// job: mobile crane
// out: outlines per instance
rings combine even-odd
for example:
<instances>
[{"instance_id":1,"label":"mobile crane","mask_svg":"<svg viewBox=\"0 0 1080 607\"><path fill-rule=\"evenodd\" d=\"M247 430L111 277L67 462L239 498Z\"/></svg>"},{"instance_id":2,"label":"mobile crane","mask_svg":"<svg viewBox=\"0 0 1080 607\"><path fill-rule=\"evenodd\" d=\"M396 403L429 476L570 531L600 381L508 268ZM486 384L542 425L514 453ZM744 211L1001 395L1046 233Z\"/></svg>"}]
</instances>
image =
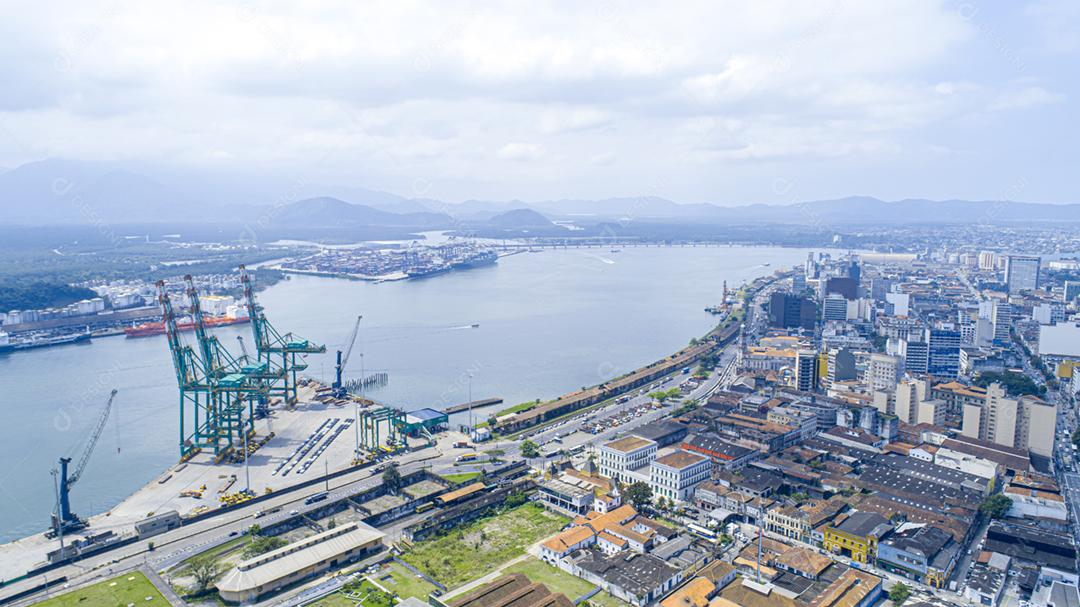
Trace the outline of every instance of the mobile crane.
<instances>
[{"instance_id":1,"label":"mobile crane","mask_svg":"<svg viewBox=\"0 0 1080 607\"><path fill-rule=\"evenodd\" d=\"M110 413L117 390L113 389L98 420L89 436L88 441L72 473L68 475L68 466L73 460L67 457L60 457L59 462L59 471L53 469L53 474L58 476L58 486L57 490L58 498L57 510L52 514L50 537L87 527L87 521L71 511L70 504L70 490L78 482L86 468L87 464L104 429Z\"/></svg>"}]
</instances>

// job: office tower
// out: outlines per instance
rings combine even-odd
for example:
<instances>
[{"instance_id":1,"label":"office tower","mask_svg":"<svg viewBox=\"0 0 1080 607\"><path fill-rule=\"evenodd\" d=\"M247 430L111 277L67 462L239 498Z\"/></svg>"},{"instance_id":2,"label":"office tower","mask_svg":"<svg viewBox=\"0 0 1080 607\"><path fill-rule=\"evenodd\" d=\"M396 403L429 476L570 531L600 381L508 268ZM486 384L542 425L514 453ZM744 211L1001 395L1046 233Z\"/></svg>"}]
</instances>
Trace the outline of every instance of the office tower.
<instances>
[{"instance_id":1,"label":"office tower","mask_svg":"<svg viewBox=\"0 0 1080 607\"><path fill-rule=\"evenodd\" d=\"M942 328L935 328L928 331L928 363L927 372L937 378L948 380L954 379L958 376L961 341L961 334L957 330Z\"/></svg>"},{"instance_id":2,"label":"office tower","mask_svg":"<svg viewBox=\"0 0 1080 607\"><path fill-rule=\"evenodd\" d=\"M1057 419L1057 412L1055 406L1034 396L1027 395L1019 398L1019 413L1016 447L1030 450L1031 452L1045 457L1053 458L1054 435Z\"/></svg>"},{"instance_id":3,"label":"office tower","mask_svg":"<svg viewBox=\"0 0 1080 607\"><path fill-rule=\"evenodd\" d=\"M1066 303L1070 303L1080 297L1080 281L1065 281L1063 296L1063 301Z\"/></svg>"},{"instance_id":4,"label":"office tower","mask_svg":"<svg viewBox=\"0 0 1080 607\"><path fill-rule=\"evenodd\" d=\"M903 361L899 357L876 353L870 356L866 371L865 381L870 391L894 391L898 382L903 374Z\"/></svg>"},{"instance_id":5,"label":"office tower","mask_svg":"<svg viewBox=\"0 0 1080 607\"><path fill-rule=\"evenodd\" d=\"M823 296L827 297L831 294L836 293L842 295L845 299L852 300L857 298L858 282L854 279L850 277L831 277L826 279L824 289Z\"/></svg>"},{"instance_id":6,"label":"office tower","mask_svg":"<svg viewBox=\"0 0 1080 607\"><path fill-rule=\"evenodd\" d=\"M848 348L834 348L829 350L827 367L826 380L827 386L832 386L835 382L850 381L857 378L857 373L855 359L853 352Z\"/></svg>"},{"instance_id":7,"label":"office tower","mask_svg":"<svg viewBox=\"0 0 1080 607\"><path fill-rule=\"evenodd\" d=\"M929 359L929 349L926 341L918 340L901 340L898 355L903 357L905 370L909 373L916 374L926 374L928 371Z\"/></svg>"},{"instance_id":8,"label":"office tower","mask_svg":"<svg viewBox=\"0 0 1080 607\"><path fill-rule=\"evenodd\" d=\"M1039 284L1040 257L1025 255L1009 255L1006 260L1006 267L1005 274L1007 287L1010 294L1037 289Z\"/></svg>"},{"instance_id":9,"label":"office tower","mask_svg":"<svg viewBox=\"0 0 1080 607\"><path fill-rule=\"evenodd\" d=\"M795 294L799 294L803 293L806 289L807 284L805 274L800 273L796 272L792 277L792 290Z\"/></svg>"},{"instance_id":10,"label":"office tower","mask_svg":"<svg viewBox=\"0 0 1080 607\"><path fill-rule=\"evenodd\" d=\"M816 307L813 302L806 298L800 297L793 294L777 291L770 296L769 311L769 318L770 326L782 328L791 328L800 327L809 331L814 329L816 318Z\"/></svg>"},{"instance_id":11,"label":"office tower","mask_svg":"<svg viewBox=\"0 0 1080 607\"><path fill-rule=\"evenodd\" d=\"M847 277L852 278L857 286L861 279L861 267L858 260L852 260L850 264L847 269Z\"/></svg>"},{"instance_id":12,"label":"office tower","mask_svg":"<svg viewBox=\"0 0 1080 607\"><path fill-rule=\"evenodd\" d=\"M846 321L848 318L848 300L838 294L832 294L824 299L822 307L822 316L824 321Z\"/></svg>"},{"instance_id":13,"label":"office tower","mask_svg":"<svg viewBox=\"0 0 1080 607\"><path fill-rule=\"evenodd\" d=\"M992 307L990 320L993 326L993 342L1000 344L1004 344L1008 342L1010 338L1010 334L1012 318L1012 309L1009 303L994 299Z\"/></svg>"},{"instance_id":14,"label":"office tower","mask_svg":"<svg viewBox=\"0 0 1080 607\"><path fill-rule=\"evenodd\" d=\"M815 392L818 386L818 360L817 353L812 350L799 350L796 355L795 386L797 390L805 392Z\"/></svg>"},{"instance_id":15,"label":"office tower","mask_svg":"<svg viewBox=\"0 0 1080 607\"><path fill-rule=\"evenodd\" d=\"M994 252L990 251L980 251L978 258L978 268L982 270L993 271L996 267L996 256Z\"/></svg>"},{"instance_id":16,"label":"office tower","mask_svg":"<svg viewBox=\"0 0 1080 607\"><path fill-rule=\"evenodd\" d=\"M873 278L871 281L871 298L877 301L884 301L887 293L891 292L893 285L893 280L885 278Z\"/></svg>"}]
</instances>

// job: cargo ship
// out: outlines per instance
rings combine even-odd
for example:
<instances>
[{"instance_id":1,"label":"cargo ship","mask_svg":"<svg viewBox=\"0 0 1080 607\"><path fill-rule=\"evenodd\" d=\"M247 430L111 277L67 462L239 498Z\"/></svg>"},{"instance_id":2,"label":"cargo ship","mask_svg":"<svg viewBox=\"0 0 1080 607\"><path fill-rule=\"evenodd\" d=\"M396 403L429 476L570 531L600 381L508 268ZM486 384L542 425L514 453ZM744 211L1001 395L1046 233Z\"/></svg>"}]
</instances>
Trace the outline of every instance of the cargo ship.
<instances>
[{"instance_id":1,"label":"cargo ship","mask_svg":"<svg viewBox=\"0 0 1080 607\"><path fill-rule=\"evenodd\" d=\"M160 322L151 322L125 328L124 332L127 338L141 337L157 335L161 335L165 333L164 323ZM209 328L219 327L245 323L249 322L249 317L223 317L207 317L203 323ZM178 329L183 332L194 330L194 323L192 320L177 322Z\"/></svg>"}]
</instances>

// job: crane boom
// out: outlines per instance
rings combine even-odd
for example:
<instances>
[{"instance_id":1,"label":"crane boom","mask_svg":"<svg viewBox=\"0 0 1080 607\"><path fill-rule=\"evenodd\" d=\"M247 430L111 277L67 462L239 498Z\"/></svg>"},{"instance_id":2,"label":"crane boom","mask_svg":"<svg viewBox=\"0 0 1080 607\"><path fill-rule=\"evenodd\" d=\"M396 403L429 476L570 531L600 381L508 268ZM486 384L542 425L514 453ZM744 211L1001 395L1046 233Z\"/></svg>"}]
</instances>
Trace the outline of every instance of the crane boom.
<instances>
[{"instance_id":1,"label":"crane boom","mask_svg":"<svg viewBox=\"0 0 1080 607\"><path fill-rule=\"evenodd\" d=\"M88 443L82 454L74 471L70 476L67 481L69 487L77 482L81 476L104 429L111 410L114 399L117 393L117 389L113 389L110 394L103 411L90 435Z\"/></svg>"},{"instance_id":2,"label":"crane boom","mask_svg":"<svg viewBox=\"0 0 1080 607\"><path fill-rule=\"evenodd\" d=\"M344 355L341 362L342 371L346 367L358 334L360 323L362 319L362 315L359 315L356 320L355 324Z\"/></svg>"}]
</instances>

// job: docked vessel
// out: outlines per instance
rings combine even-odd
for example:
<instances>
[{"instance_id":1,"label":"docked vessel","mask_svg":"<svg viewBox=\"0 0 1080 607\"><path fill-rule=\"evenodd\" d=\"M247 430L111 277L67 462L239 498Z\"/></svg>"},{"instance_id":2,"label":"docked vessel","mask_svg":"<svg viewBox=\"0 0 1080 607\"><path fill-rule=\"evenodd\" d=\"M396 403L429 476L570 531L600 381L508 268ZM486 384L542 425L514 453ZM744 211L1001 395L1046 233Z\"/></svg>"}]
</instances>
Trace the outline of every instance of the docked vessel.
<instances>
[{"instance_id":1,"label":"docked vessel","mask_svg":"<svg viewBox=\"0 0 1080 607\"><path fill-rule=\"evenodd\" d=\"M128 338L151 336L165 334L165 329L163 323L159 322L152 322L125 328L124 333ZM249 322L249 317L211 317L204 320L204 325L211 328L245 323ZM194 330L194 322L190 320L178 323L178 329L185 332Z\"/></svg>"},{"instance_id":2,"label":"docked vessel","mask_svg":"<svg viewBox=\"0 0 1080 607\"><path fill-rule=\"evenodd\" d=\"M15 350L22 350L70 344L82 342L90 340L91 335L88 331L82 333L70 334L55 336L46 336L34 337L19 341L10 342L10 349ZM0 346L0 351L4 351L2 346Z\"/></svg>"}]
</instances>

